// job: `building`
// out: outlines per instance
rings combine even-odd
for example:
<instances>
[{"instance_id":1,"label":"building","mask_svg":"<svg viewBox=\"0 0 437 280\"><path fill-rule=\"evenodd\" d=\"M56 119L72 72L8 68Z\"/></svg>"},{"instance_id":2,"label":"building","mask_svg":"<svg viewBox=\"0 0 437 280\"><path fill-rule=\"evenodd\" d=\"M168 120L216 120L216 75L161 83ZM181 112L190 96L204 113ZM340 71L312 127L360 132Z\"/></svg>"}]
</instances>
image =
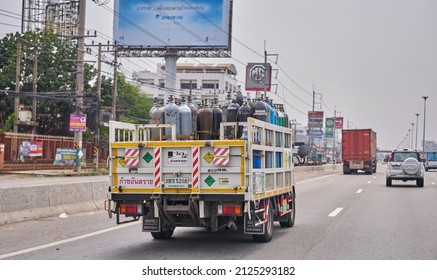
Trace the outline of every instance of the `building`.
<instances>
[{"instance_id":1,"label":"building","mask_svg":"<svg viewBox=\"0 0 437 280\"><path fill-rule=\"evenodd\" d=\"M171 90L174 96L178 98L184 96L188 96L191 92L193 99L212 99L216 96L219 101L224 101L226 97L227 92L234 92L238 90L238 83L236 79L237 72L236 67L232 64L211 64L189 63L178 63L177 67L176 82L177 88ZM134 72L133 79L139 83L147 96L152 97L164 98L165 76L165 64L157 64L157 72L146 71Z\"/></svg>"}]
</instances>

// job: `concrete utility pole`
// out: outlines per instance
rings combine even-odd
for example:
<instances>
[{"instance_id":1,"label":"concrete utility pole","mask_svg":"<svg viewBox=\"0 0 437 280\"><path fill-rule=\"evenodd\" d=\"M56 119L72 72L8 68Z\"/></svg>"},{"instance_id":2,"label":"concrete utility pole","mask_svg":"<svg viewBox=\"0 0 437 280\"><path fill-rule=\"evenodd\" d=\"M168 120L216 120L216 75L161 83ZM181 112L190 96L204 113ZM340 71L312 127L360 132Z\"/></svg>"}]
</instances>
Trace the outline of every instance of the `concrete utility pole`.
<instances>
[{"instance_id":1,"label":"concrete utility pole","mask_svg":"<svg viewBox=\"0 0 437 280\"><path fill-rule=\"evenodd\" d=\"M415 149L417 149L418 133L418 118L420 114L419 113L415 113L416 117L416 134L415 145Z\"/></svg>"},{"instance_id":2,"label":"concrete utility pole","mask_svg":"<svg viewBox=\"0 0 437 280\"><path fill-rule=\"evenodd\" d=\"M118 65L117 56L118 56L116 47L115 46L114 55L114 70L113 75L114 75L113 79L113 83L112 102L112 119L115 120L116 120L116 113L117 95L117 73Z\"/></svg>"},{"instance_id":3,"label":"concrete utility pole","mask_svg":"<svg viewBox=\"0 0 437 280\"><path fill-rule=\"evenodd\" d=\"M15 81L16 85L15 86L15 93L18 95L18 94L20 90L20 78L21 58L21 51L22 45L21 40L17 40L17 47L16 68L16 74ZM19 104L19 97L17 96L17 97L14 98L14 108L15 118L13 132L16 133L18 132L18 124Z\"/></svg>"},{"instance_id":4,"label":"concrete utility pole","mask_svg":"<svg viewBox=\"0 0 437 280\"><path fill-rule=\"evenodd\" d=\"M32 126L32 133L36 135L36 131L37 111L37 97L36 99L37 91L37 80L38 76L37 72L38 60L38 45L34 43L34 50L33 73L32 96L33 94L32 103L32 121L34 122Z\"/></svg>"},{"instance_id":5,"label":"concrete utility pole","mask_svg":"<svg viewBox=\"0 0 437 280\"><path fill-rule=\"evenodd\" d=\"M101 71L102 49L102 45L103 44L99 43L98 50L98 65L97 70L98 74L97 79L97 97L96 99L97 105L95 121L95 132L94 161L94 168L97 169L99 168L99 145L100 123L100 110L101 88Z\"/></svg>"},{"instance_id":6,"label":"concrete utility pole","mask_svg":"<svg viewBox=\"0 0 437 280\"><path fill-rule=\"evenodd\" d=\"M85 29L86 7L86 0L79 0L79 10L78 33L77 68L76 91L76 108L75 112L78 114L83 114L83 102L84 80L84 67ZM82 148L82 131L74 131L74 140L76 148L79 149L78 159L76 161L76 165L74 168L74 172L81 172L80 160L80 156Z\"/></svg>"}]
</instances>

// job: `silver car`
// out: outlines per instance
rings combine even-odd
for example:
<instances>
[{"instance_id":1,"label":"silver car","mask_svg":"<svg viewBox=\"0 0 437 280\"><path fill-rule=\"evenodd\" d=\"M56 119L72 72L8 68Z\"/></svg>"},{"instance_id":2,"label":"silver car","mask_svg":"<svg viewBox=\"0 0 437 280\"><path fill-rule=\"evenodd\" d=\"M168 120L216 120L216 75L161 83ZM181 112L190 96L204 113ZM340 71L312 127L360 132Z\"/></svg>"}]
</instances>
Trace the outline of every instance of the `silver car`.
<instances>
[{"instance_id":1,"label":"silver car","mask_svg":"<svg viewBox=\"0 0 437 280\"><path fill-rule=\"evenodd\" d=\"M424 187L424 177L425 171L423 163L420 154L417 150L411 149L396 149L391 152L387 165L386 174L386 186L392 186L392 180L401 180L405 182L411 180L415 180L418 187Z\"/></svg>"}]
</instances>

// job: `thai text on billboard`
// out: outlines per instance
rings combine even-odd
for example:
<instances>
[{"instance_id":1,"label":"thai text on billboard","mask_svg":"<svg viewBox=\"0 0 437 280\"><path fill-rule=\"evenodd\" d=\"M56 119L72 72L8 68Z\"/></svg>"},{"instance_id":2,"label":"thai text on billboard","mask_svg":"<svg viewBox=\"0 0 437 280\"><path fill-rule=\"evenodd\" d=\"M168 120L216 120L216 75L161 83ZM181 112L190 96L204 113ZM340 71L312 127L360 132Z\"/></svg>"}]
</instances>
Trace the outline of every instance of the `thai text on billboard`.
<instances>
[{"instance_id":1,"label":"thai text on billboard","mask_svg":"<svg viewBox=\"0 0 437 280\"><path fill-rule=\"evenodd\" d=\"M81 131L86 131L86 114L71 114L70 117L70 131L76 131L74 132Z\"/></svg>"},{"instance_id":2,"label":"thai text on billboard","mask_svg":"<svg viewBox=\"0 0 437 280\"><path fill-rule=\"evenodd\" d=\"M324 112L322 111L309 111L308 114L308 126L312 128L323 128L323 122Z\"/></svg>"},{"instance_id":3,"label":"thai text on billboard","mask_svg":"<svg viewBox=\"0 0 437 280\"><path fill-rule=\"evenodd\" d=\"M177 1L165 0L114 0L114 38L120 45L131 46L147 49L157 49L171 47L190 47L203 49L215 48L230 49L230 27L231 5L230 0L181 0Z\"/></svg>"}]
</instances>

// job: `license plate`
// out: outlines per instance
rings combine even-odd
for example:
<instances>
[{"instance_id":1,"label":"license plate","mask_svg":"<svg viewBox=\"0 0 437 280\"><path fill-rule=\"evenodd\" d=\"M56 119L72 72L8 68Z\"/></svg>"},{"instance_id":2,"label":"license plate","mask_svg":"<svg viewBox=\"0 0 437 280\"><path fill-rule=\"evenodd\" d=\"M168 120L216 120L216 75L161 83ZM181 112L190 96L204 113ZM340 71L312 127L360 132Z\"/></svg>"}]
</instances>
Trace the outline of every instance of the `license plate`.
<instances>
[{"instance_id":1,"label":"license plate","mask_svg":"<svg viewBox=\"0 0 437 280\"><path fill-rule=\"evenodd\" d=\"M188 178L180 177L175 177L173 178L164 178L164 183L166 188L188 188Z\"/></svg>"}]
</instances>

